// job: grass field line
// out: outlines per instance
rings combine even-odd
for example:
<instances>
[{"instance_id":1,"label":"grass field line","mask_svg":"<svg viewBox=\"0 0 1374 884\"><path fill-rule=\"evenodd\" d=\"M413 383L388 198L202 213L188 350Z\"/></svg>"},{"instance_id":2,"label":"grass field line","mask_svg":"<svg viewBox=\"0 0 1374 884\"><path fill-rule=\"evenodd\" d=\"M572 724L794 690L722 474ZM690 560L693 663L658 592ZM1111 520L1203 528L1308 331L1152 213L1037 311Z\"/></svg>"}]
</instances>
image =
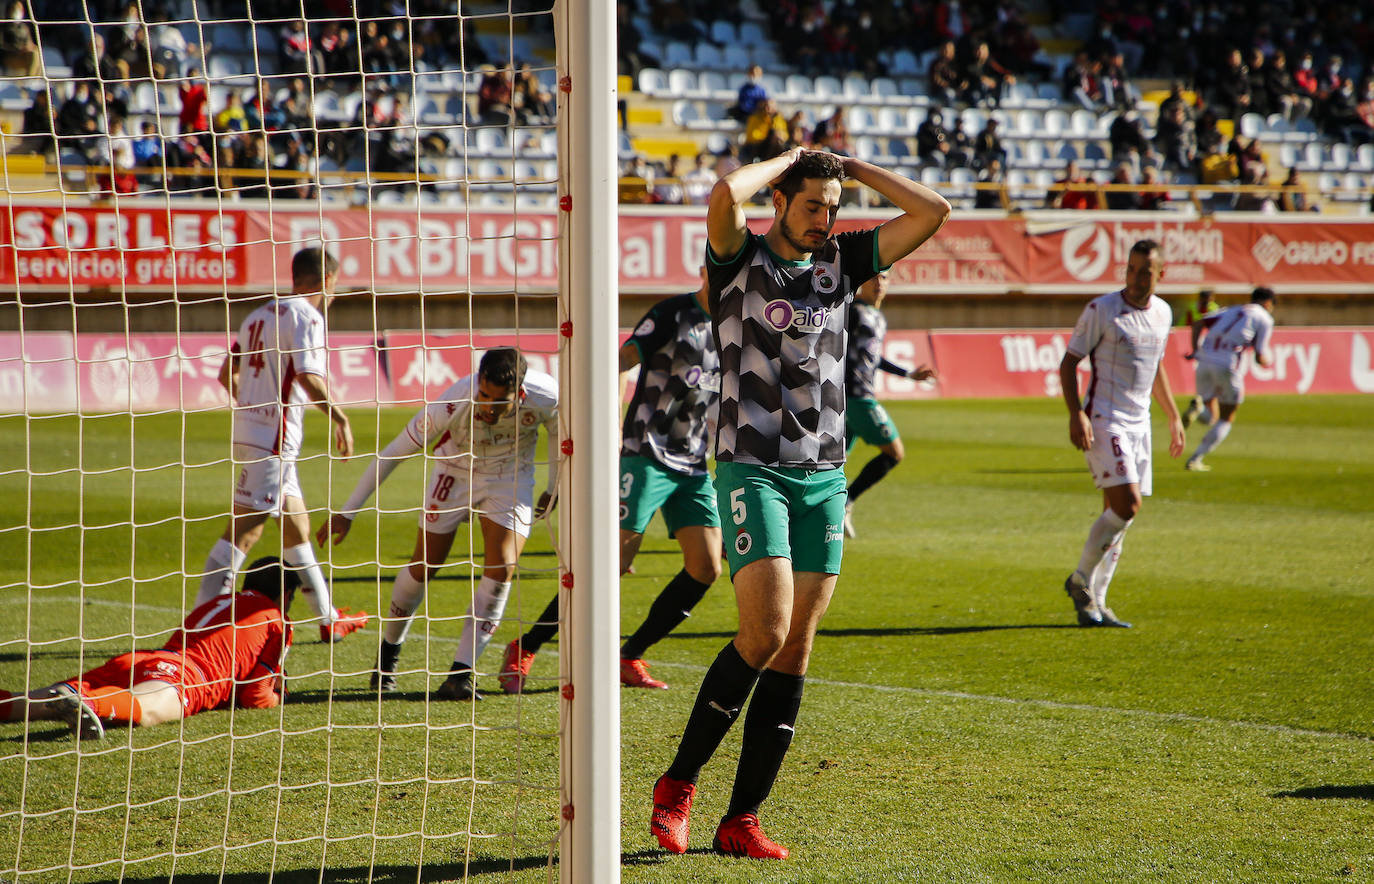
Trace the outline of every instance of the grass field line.
<instances>
[{"instance_id":1,"label":"grass field line","mask_svg":"<svg viewBox=\"0 0 1374 884\"><path fill-rule=\"evenodd\" d=\"M1282 734L1287 736L1329 738L1374 742L1374 736L1338 731L1325 731L1282 725L1189 714L1039 699L1017 698L950 690L842 681L808 676L809 684L852 689L866 689L881 693L942 698L1058 710L1108 714L1167 722L1221 726ZM113 607L127 607L127 603L121 601L73 596L59 596L49 600ZM708 667L697 664L655 661L654 666L703 673ZM168 606L139 605L141 611L181 614L183 609ZM541 656L556 656L557 651L540 651ZM416 631L415 638L425 634ZM11 603L23 600L9 599ZM360 630L364 634L372 630Z\"/></svg>"}]
</instances>

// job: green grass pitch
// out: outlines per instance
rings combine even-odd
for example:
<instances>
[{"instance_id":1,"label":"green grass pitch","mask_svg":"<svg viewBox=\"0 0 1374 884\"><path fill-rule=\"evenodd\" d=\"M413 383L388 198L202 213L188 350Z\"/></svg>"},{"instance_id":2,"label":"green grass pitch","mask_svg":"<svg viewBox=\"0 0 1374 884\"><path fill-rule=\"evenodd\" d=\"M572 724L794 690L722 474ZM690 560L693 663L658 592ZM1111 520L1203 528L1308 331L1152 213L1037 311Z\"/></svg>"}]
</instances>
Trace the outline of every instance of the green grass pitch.
<instances>
[{"instance_id":1,"label":"green grass pitch","mask_svg":"<svg viewBox=\"0 0 1374 884\"><path fill-rule=\"evenodd\" d=\"M1157 446L1155 490L1130 532L1109 600L1135 630L1079 630L1061 587L1100 505L1056 401L940 401L893 404L908 458L860 502L837 595L819 633L796 739L763 817L766 830L794 852L782 865L724 859L708 852L715 823L727 803L739 740L738 727L702 775L690 855L667 857L646 830L651 784L670 759L702 673L736 625L729 583L722 578L679 631L649 652L670 692L622 691L622 879L628 882L1181 881L1374 881L1374 397L1252 398L1206 474L1189 474ZM430 704L425 697L448 666L470 590L474 549L461 539L405 649L400 696L380 703L366 688L377 627L331 648L303 628L290 658L292 699L280 710L206 713L176 725L111 733L104 742L76 747L56 724L0 724L0 881L266 881L350 881L548 881L558 824L556 653L545 651L525 697L503 697L489 676L483 704ZM161 645L196 588L178 572L198 569L221 527L230 488L226 416L208 414L0 420L0 688L46 685L126 649ZM332 561L338 602L376 612L414 539L414 513L362 518ZM507 617L482 666L497 668L501 647L538 614L556 586L551 542L537 527ZM622 591L622 631L630 631L681 562L656 522ZM311 504L347 495L363 464L313 459L302 470ZM418 459L392 475L381 501L391 511L417 506L423 477ZM355 413L360 452L398 432L408 412ZM312 413L306 447L318 454L326 428ZM874 452L862 446L854 451L851 476Z\"/></svg>"}]
</instances>

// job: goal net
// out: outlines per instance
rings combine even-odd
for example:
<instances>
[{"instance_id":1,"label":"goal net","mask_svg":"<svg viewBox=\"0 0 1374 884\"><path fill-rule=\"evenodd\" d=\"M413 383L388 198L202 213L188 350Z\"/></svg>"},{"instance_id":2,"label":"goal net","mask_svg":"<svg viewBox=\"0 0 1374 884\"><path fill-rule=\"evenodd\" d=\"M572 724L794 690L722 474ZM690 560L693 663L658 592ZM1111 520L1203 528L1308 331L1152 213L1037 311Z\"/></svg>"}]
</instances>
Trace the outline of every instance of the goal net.
<instances>
[{"instance_id":1,"label":"goal net","mask_svg":"<svg viewBox=\"0 0 1374 884\"><path fill-rule=\"evenodd\" d=\"M597 30L604 51L610 18L602 4L556 9L551 1L304 3L297 0L48 0L28 4L10 28L0 89L4 202L0 225L0 663L0 880L24 881L309 876L397 880L570 880L570 852L597 842L600 858L576 857L603 882L617 879L618 784L613 745L618 731L613 674L614 635L588 623L599 600L571 601L571 585L616 585L606 448L613 450L614 279L603 256L582 260L572 229L613 242L614 206L601 205L613 150L570 173L558 157L612 124L613 91L571 88L607 76L604 59L568 59L568 21ZM290 611L295 639L284 659L284 703L247 702L272 666L267 646L249 673L123 669L127 687L150 681L177 686L176 713L162 708L160 689L86 704L103 716L104 738L73 740L71 707L42 692L130 653L175 645L202 592L218 554L242 587L244 572L220 537L252 541L252 513L286 506L282 520L268 519L245 561L274 554L305 582ZM560 407L553 422L518 398L509 406L521 439L505 467L481 463L479 392L450 393L491 350L516 346L535 377L552 376ZM258 449L234 443L241 417L262 407L245 385L269 352L284 397L318 377L350 422L355 454L343 457L329 416L306 406L294 489L273 454L289 447L289 427ZM340 512L378 453L435 403L468 415L442 451L435 433L356 512L343 543L316 545L313 534ZM276 329L275 345L244 320L272 299L304 292L292 259L313 246L338 260L337 295L322 309L323 339ZM392 603L397 576L451 526L453 546L423 591L394 668L395 690L377 690L378 654L408 613ZM507 647L563 589L563 640L536 656L523 692L506 694L497 678ZM518 505L538 496L555 464L562 498L552 518L538 518ZM455 700L441 688L466 658L483 702ZM502 613L488 592L522 541ZM454 496L435 529L435 475L446 467ZM312 591L311 559L291 535L303 523L327 593ZM240 620L227 647L241 654L256 634ZM237 403L222 385L224 365L237 366ZM213 704L197 681L231 683ZM532 444L533 482L515 464ZM596 284L610 306L578 302Z\"/></svg>"}]
</instances>

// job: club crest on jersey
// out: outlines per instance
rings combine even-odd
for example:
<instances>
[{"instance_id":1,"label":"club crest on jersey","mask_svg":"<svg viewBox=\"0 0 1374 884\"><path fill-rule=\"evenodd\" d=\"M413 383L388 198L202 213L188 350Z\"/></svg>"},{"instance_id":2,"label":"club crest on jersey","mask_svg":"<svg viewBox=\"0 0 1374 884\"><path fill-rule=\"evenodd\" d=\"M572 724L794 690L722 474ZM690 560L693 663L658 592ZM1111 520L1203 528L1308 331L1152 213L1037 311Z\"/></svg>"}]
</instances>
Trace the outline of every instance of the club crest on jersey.
<instances>
[{"instance_id":1,"label":"club crest on jersey","mask_svg":"<svg viewBox=\"0 0 1374 884\"><path fill-rule=\"evenodd\" d=\"M654 331L655 325L653 319L646 317L642 321L635 329L633 333L634 338L648 335Z\"/></svg>"},{"instance_id":2,"label":"club crest on jersey","mask_svg":"<svg viewBox=\"0 0 1374 884\"><path fill-rule=\"evenodd\" d=\"M521 416L521 425L525 427L533 426L536 423L537 417L532 411L526 411Z\"/></svg>"},{"instance_id":3,"label":"club crest on jersey","mask_svg":"<svg viewBox=\"0 0 1374 884\"><path fill-rule=\"evenodd\" d=\"M742 556L747 554L752 548L752 537L748 532L741 530L737 535L734 544L737 554Z\"/></svg>"},{"instance_id":4,"label":"club crest on jersey","mask_svg":"<svg viewBox=\"0 0 1374 884\"><path fill-rule=\"evenodd\" d=\"M622 502L619 506L619 520L623 521L628 518L629 512L628 505Z\"/></svg>"},{"instance_id":5,"label":"club crest on jersey","mask_svg":"<svg viewBox=\"0 0 1374 884\"><path fill-rule=\"evenodd\" d=\"M823 329L828 318L829 309L821 307L798 307L786 299L777 299L767 303L763 310L763 319L778 331L786 331L789 327L803 333L818 333Z\"/></svg>"},{"instance_id":6,"label":"club crest on jersey","mask_svg":"<svg viewBox=\"0 0 1374 884\"><path fill-rule=\"evenodd\" d=\"M837 289L838 281L832 267L828 265L817 265L813 271L812 277L814 290L823 294L831 294Z\"/></svg>"}]
</instances>

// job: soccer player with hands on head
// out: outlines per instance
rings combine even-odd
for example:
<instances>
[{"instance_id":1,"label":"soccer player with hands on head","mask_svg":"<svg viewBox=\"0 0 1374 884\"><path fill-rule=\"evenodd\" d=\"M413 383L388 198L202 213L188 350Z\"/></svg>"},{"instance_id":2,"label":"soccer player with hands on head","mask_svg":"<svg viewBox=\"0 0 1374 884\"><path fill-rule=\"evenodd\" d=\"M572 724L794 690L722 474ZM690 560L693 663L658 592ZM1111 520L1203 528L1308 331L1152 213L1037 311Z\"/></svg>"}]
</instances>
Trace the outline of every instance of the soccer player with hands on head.
<instances>
[{"instance_id":1,"label":"soccer player with hands on head","mask_svg":"<svg viewBox=\"0 0 1374 884\"><path fill-rule=\"evenodd\" d=\"M465 621L451 672L433 696L442 700L482 700L474 682L475 666L501 621L518 560L533 521L550 511L558 472L557 381L546 373L527 369L526 359L514 348L502 347L484 353L477 373L461 378L432 403L421 409L368 467L345 506L322 524L315 537L323 547L331 535L337 545L347 536L357 513L401 461L433 444L433 461L413 555L396 576L371 686L384 693L395 690L399 655L414 616L425 596L427 584L446 561L458 529L473 514L478 515L484 546L484 567ZM534 503L534 457L540 425L549 437L550 466L547 491Z\"/></svg>"},{"instance_id":2,"label":"soccer player with hands on head","mask_svg":"<svg viewBox=\"0 0 1374 884\"><path fill-rule=\"evenodd\" d=\"M63 720L79 740L103 738L107 725L148 726L175 721L209 710L233 707L262 709L275 707L285 698L285 657L294 635L287 613L299 584L299 572L283 569L277 557L263 557L248 567L242 590L235 595L216 595L188 613L181 627L161 649L123 654L84 674L22 695L0 691L0 721Z\"/></svg>"},{"instance_id":3,"label":"soccer player with hands on head","mask_svg":"<svg viewBox=\"0 0 1374 884\"><path fill-rule=\"evenodd\" d=\"M1276 299L1275 291L1266 287L1256 287L1249 303L1210 313L1194 321L1191 330L1191 350L1184 358L1196 360L1196 395L1183 417L1185 429L1195 419L1211 427L1184 466L1190 471L1205 472L1211 469L1202 458L1221 444L1230 433L1236 412L1244 398L1244 375L1242 357L1246 349L1253 349L1255 361L1262 367L1271 365L1269 343L1274 327L1273 311Z\"/></svg>"},{"instance_id":4,"label":"soccer player with hands on head","mask_svg":"<svg viewBox=\"0 0 1374 884\"><path fill-rule=\"evenodd\" d=\"M1103 493L1103 510L1090 529L1077 569L1065 580L1064 587L1074 605L1080 626L1130 627L1106 605L1107 591L1120 557L1124 535L1152 489L1150 403L1152 393L1169 420L1171 457L1178 457L1184 448L1184 430L1163 361L1173 314L1167 302L1153 294L1165 267L1160 247L1154 240L1139 240L1129 250L1124 289L1095 298L1081 313L1059 369L1063 398L1069 412L1070 443L1083 452L1096 485ZM1090 358L1093 374L1086 401L1080 399L1076 366L1085 358Z\"/></svg>"},{"instance_id":5,"label":"soccer player with hands on head","mask_svg":"<svg viewBox=\"0 0 1374 884\"><path fill-rule=\"evenodd\" d=\"M650 675L643 654L685 620L721 572L721 527L707 465L709 438L720 387L719 361L711 328L704 267L699 291L670 298L655 305L639 322L618 356L622 380L635 365L643 366L624 424L620 457L620 573L627 573L640 547L645 530L655 511L661 510L670 534L682 548L683 568L656 597L645 620L621 647L621 681L625 686L666 689L668 685ZM554 596L536 624L507 646L500 682L508 694L522 691L537 650L558 632L558 596Z\"/></svg>"},{"instance_id":6,"label":"soccer player with hands on head","mask_svg":"<svg viewBox=\"0 0 1374 884\"><path fill-rule=\"evenodd\" d=\"M678 854L687 850L690 812L699 774L748 702L738 769L727 814L716 830L714 848L727 855L782 859L789 851L763 834L756 814L772 788L795 729L812 642L837 581L842 553L845 494L845 330L855 289L933 237L949 216L950 203L923 185L860 160L798 148L727 174L712 189L707 216L709 301L721 369L716 493L739 615L739 630L707 670L671 766L655 785L650 829L664 848ZM868 187L894 204L902 213L878 227L832 235L846 177ZM771 182L774 217L766 235L751 234L743 211L746 201Z\"/></svg>"},{"instance_id":7,"label":"soccer player with hands on head","mask_svg":"<svg viewBox=\"0 0 1374 884\"><path fill-rule=\"evenodd\" d=\"M224 533L207 558L196 602L198 606L218 596L232 595L236 574L262 533L268 517L280 519L284 564L299 572L304 595L319 619L321 641L334 642L367 625L367 612L338 611L309 541L310 524L295 464L303 443L303 411L311 404L327 414L333 426L336 451L345 460L353 454L353 437L347 416L329 397L324 313L333 297L340 267L336 258L320 247L310 247L296 251L292 261L292 295L274 298L247 316L218 377L233 402L233 455L235 464L242 464L235 490L232 514Z\"/></svg>"}]
</instances>

